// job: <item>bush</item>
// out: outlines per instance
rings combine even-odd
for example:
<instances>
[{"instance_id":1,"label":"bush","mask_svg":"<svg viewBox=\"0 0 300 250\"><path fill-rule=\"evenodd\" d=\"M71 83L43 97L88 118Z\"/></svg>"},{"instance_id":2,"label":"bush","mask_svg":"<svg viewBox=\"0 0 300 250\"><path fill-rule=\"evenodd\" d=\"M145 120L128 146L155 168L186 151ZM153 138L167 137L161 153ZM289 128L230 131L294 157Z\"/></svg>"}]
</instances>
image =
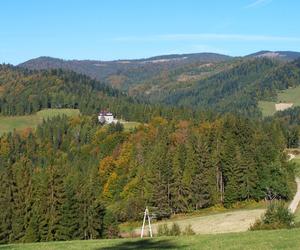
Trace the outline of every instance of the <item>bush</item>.
<instances>
[{"instance_id":1,"label":"bush","mask_svg":"<svg viewBox=\"0 0 300 250\"><path fill-rule=\"evenodd\" d=\"M170 234L169 228L168 228L167 224L162 224L158 226L158 230L157 232L158 236L169 236Z\"/></svg>"},{"instance_id":2,"label":"bush","mask_svg":"<svg viewBox=\"0 0 300 250\"><path fill-rule=\"evenodd\" d=\"M173 236L177 236L181 235L181 230L178 224L177 223L173 223L171 228L170 231L170 235Z\"/></svg>"},{"instance_id":3,"label":"bush","mask_svg":"<svg viewBox=\"0 0 300 250\"><path fill-rule=\"evenodd\" d=\"M295 223L294 220L294 216L290 211L285 205L283 202L272 202L268 207L266 213L250 227L250 230L261 230L274 229L289 228L294 227Z\"/></svg>"},{"instance_id":4,"label":"bush","mask_svg":"<svg viewBox=\"0 0 300 250\"><path fill-rule=\"evenodd\" d=\"M195 235L196 234L192 228L192 227L190 224L186 226L184 232L183 230L182 235Z\"/></svg>"},{"instance_id":5,"label":"bush","mask_svg":"<svg viewBox=\"0 0 300 250\"><path fill-rule=\"evenodd\" d=\"M167 224L162 224L158 226L157 236L172 236L189 235L195 235L195 233L192 229L191 225L186 226L184 231L181 231L180 227L177 223L173 223L170 229Z\"/></svg>"}]
</instances>

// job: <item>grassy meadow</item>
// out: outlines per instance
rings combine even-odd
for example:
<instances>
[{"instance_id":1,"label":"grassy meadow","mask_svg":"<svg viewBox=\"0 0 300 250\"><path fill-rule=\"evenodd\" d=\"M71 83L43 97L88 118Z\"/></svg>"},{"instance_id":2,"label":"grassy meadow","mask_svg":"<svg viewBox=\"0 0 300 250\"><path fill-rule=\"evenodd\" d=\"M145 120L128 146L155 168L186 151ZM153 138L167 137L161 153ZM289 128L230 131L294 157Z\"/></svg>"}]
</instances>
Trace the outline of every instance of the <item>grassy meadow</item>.
<instances>
[{"instance_id":1,"label":"grassy meadow","mask_svg":"<svg viewBox=\"0 0 300 250\"><path fill-rule=\"evenodd\" d=\"M80 111L76 109L45 109L36 113L36 114L20 116L0 116L0 135L7 132L11 132L15 130L19 131L28 128L34 128L39 124L45 119L53 117L58 115L77 116L80 114Z\"/></svg>"},{"instance_id":2,"label":"grassy meadow","mask_svg":"<svg viewBox=\"0 0 300 250\"><path fill-rule=\"evenodd\" d=\"M240 233L233 233L213 235L199 235L175 237L157 237L152 239L146 238L143 240L137 239L124 239L102 240L78 241L54 242L40 243L18 244L4 245L0 246L1 250L54 250L96 250L105 249L110 250L114 249L118 250L139 249L171 249L210 250L225 249L238 250L242 249L246 250L251 249L260 250L291 249L300 249L300 229L293 229L289 230L256 231L251 231Z\"/></svg>"},{"instance_id":3,"label":"grassy meadow","mask_svg":"<svg viewBox=\"0 0 300 250\"><path fill-rule=\"evenodd\" d=\"M134 129L140 125L142 123L130 121L121 121L123 120L119 121L123 124L125 132L126 131L130 131Z\"/></svg>"},{"instance_id":4,"label":"grassy meadow","mask_svg":"<svg viewBox=\"0 0 300 250\"><path fill-rule=\"evenodd\" d=\"M287 90L279 91L277 94L277 102L267 101L259 101L258 105L264 117L271 116L276 112L275 105L275 103L281 103L279 102L288 103L292 103L294 104L293 107L298 106L300 106L300 86L298 86L294 88L285 89Z\"/></svg>"},{"instance_id":5,"label":"grassy meadow","mask_svg":"<svg viewBox=\"0 0 300 250\"><path fill-rule=\"evenodd\" d=\"M259 107L262 113L263 117L266 117L274 115L276 111L275 107L275 103L277 102L265 101L259 101L258 103L258 107Z\"/></svg>"}]
</instances>

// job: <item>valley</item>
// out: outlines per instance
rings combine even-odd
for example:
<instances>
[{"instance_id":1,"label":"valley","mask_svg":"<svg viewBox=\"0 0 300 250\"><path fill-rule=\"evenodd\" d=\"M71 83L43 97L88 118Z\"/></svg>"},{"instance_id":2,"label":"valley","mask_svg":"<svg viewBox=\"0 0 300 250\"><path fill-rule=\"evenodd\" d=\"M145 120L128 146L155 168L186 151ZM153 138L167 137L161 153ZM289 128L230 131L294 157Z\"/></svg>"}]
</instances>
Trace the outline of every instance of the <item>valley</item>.
<instances>
[{"instance_id":1,"label":"valley","mask_svg":"<svg viewBox=\"0 0 300 250\"><path fill-rule=\"evenodd\" d=\"M300 28L300 1L250 0L237 1L197 0L104 0L100 1L13 0L1 2L0 59L0 250L91 250L168 249L247 250L300 249Z\"/></svg>"}]
</instances>

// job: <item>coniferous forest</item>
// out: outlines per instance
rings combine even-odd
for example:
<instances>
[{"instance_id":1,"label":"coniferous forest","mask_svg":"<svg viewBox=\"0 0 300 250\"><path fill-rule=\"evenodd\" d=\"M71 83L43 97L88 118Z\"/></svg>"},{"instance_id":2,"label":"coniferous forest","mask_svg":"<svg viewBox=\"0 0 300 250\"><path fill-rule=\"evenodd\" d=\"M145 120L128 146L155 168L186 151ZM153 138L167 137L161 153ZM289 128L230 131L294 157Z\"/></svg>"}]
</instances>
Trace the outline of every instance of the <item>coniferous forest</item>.
<instances>
[{"instance_id":1,"label":"coniferous forest","mask_svg":"<svg viewBox=\"0 0 300 250\"><path fill-rule=\"evenodd\" d=\"M147 102L138 98L130 97L125 93L83 75L61 70L53 70L33 71L2 65L0 69L0 115L19 115L30 114L45 108L79 108L82 115L78 117L61 116L46 120L35 129L28 129L2 135L0 139L0 243L84 239L109 238L118 237L118 223L140 219L145 206L150 206L156 212L158 217L167 217L172 214L189 212L216 205L231 206L237 202L249 200L264 200L271 196L288 201L293 196L294 178L293 165L287 162L287 156L283 150L288 146L298 146L298 110L280 113L273 118L263 120L256 111L254 116L245 115L251 112L251 107L237 115L236 108L229 105L226 111L198 109L182 105L178 106ZM140 126L129 131L120 124L101 126L97 120L97 113L104 108L110 110L123 119L142 122ZM262 62L265 68L255 69L256 74L265 69L269 69L274 64L267 60ZM241 67L240 71L253 72L254 62L249 62L249 68ZM238 83L236 77L239 73L231 70L234 80L233 85ZM224 83L222 98L228 94ZM214 80L222 83L225 76Z\"/></svg>"}]
</instances>

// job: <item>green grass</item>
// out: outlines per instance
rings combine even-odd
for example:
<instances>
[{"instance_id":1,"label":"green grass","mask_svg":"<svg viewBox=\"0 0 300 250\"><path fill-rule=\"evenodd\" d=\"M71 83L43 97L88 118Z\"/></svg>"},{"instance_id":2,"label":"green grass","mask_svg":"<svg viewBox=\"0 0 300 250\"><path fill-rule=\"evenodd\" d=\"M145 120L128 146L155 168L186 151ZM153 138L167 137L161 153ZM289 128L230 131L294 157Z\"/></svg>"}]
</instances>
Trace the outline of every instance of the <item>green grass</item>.
<instances>
[{"instance_id":1,"label":"green grass","mask_svg":"<svg viewBox=\"0 0 300 250\"><path fill-rule=\"evenodd\" d=\"M0 116L0 134L1 134L15 130L19 131L28 128L34 128L39 124L45 119L64 114L68 116L76 116L80 114L79 110L75 109L46 109L40 111L35 114L31 115L19 116Z\"/></svg>"},{"instance_id":2,"label":"green grass","mask_svg":"<svg viewBox=\"0 0 300 250\"><path fill-rule=\"evenodd\" d=\"M126 131L130 131L139 126L141 123L137 122L123 121L121 120L120 122L123 124L125 132Z\"/></svg>"},{"instance_id":3,"label":"green grass","mask_svg":"<svg viewBox=\"0 0 300 250\"><path fill-rule=\"evenodd\" d=\"M286 89L288 90L280 91L278 94L278 99L277 97L278 102L289 102L294 103L294 106L300 106L300 86L293 88Z\"/></svg>"},{"instance_id":4,"label":"green grass","mask_svg":"<svg viewBox=\"0 0 300 250\"><path fill-rule=\"evenodd\" d=\"M232 208L225 208L222 206L218 205L207 208L202 209L186 214L180 214L172 215L170 219L167 219L159 221L152 221L154 232L159 224L166 224L170 225L173 223L177 223L183 231L187 225L191 225L193 229L196 233L213 233L217 231L220 233L236 231L246 231L250 224L254 222L255 218L258 218L266 207L266 203L262 201L258 202L254 201L245 201L234 204ZM126 235L130 235L130 233L136 234L140 234L141 221L133 221L120 224L120 231ZM220 224L220 226L216 228L213 225L216 224Z\"/></svg>"},{"instance_id":5,"label":"green grass","mask_svg":"<svg viewBox=\"0 0 300 250\"><path fill-rule=\"evenodd\" d=\"M278 92L277 95L277 102L265 101L259 101L258 105L264 117L271 116L276 112L275 107L275 103L281 103L279 102L288 103L293 103L293 107L298 106L300 106L300 86L298 86L294 88L290 88L283 91Z\"/></svg>"},{"instance_id":6,"label":"green grass","mask_svg":"<svg viewBox=\"0 0 300 250\"><path fill-rule=\"evenodd\" d=\"M258 107L259 107L262 113L263 117L272 116L276 111L275 106L275 102L265 101L259 101L258 103Z\"/></svg>"},{"instance_id":7,"label":"green grass","mask_svg":"<svg viewBox=\"0 0 300 250\"><path fill-rule=\"evenodd\" d=\"M1 245L0 249L11 250L41 250L58 250L62 249L69 250L96 250L105 249L109 250L114 249L118 250L139 249L188 249L192 250L225 249L237 250L244 249L246 250L251 249L259 250L276 249L300 249L300 229L292 229L290 230L256 231L251 232L222 234L214 235L199 235L175 237L159 237L151 239L147 238L143 240L137 239L126 239L104 240L78 241L56 242L24 244Z\"/></svg>"}]
</instances>

